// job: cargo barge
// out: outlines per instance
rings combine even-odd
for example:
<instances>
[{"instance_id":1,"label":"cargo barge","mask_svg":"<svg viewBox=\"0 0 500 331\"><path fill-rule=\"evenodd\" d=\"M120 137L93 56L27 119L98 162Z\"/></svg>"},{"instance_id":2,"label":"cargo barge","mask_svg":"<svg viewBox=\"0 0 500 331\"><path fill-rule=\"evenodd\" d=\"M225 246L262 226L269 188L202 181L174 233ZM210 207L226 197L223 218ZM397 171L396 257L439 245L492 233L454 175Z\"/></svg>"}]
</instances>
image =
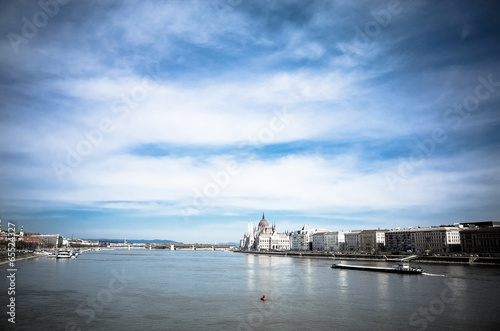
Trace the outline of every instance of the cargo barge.
<instances>
[{"instance_id":1,"label":"cargo barge","mask_svg":"<svg viewBox=\"0 0 500 331\"><path fill-rule=\"evenodd\" d=\"M383 267L365 266L349 265L345 265L338 263L340 264L334 264L330 267L333 268L343 269L358 270L366 271L383 272L391 273L410 274L422 274L423 270L419 267L410 267L408 263L400 264L395 267Z\"/></svg>"}]
</instances>

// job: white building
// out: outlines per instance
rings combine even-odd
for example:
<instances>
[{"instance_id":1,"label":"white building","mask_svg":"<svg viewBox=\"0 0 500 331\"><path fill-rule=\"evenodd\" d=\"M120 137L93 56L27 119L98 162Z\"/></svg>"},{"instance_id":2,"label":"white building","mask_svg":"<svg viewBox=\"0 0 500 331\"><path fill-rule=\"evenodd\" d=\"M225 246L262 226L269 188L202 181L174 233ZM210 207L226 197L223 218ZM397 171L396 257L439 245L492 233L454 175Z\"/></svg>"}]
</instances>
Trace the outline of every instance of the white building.
<instances>
[{"instance_id":1,"label":"white building","mask_svg":"<svg viewBox=\"0 0 500 331\"><path fill-rule=\"evenodd\" d=\"M312 235L312 250L315 251L325 251L325 236L326 232L317 232Z\"/></svg>"},{"instance_id":2,"label":"white building","mask_svg":"<svg viewBox=\"0 0 500 331\"><path fill-rule=\"evenodd\" d=\"M325 251L334 251L332 252L342 251L346 249L345 246L346 241L345 240L345 234L349 232L339 231L331 231L324 234L325 238Z\"/></svg>"},{"instance_id":3,"label":"white building","mask_svg":"<svg viewBox=\"0 0 500 331\"><path fill-rule=\"evenodd\" d=\"M306 251L311 250L312 237L312 233L309 232L311 232L308 225L304 225L302 229L297 231L292 232L292 245L291 249L293 250Z\"/></svg>"},{"instance_id":4,"label":"white building","mask_svg":"<svg viewBox=\"0 0 500 331\"><path fill-rule=\"evenodd\" d=\"M254 230L252 223L249 223L247 232L244 236L242 240L240 240L240 249L247 251L258 250L256 251L267 250L290 250L290 236L286 233L280 233L276 232L276 225L270 226L269 225L265 218L263 213L262 219L259 223L257 228Z\"/></svg>"},{"instance_id":5,"label":"white building","mask_svg":"<svg viewBox=\"0 0 500 331\"><path fill-rule=\"evenodd\" d=\"M308 225L304 225L301 230L295 231L291 234L291 249L294 250L305 251L309 251L313 249L313 235L317 233L323 233L328 232L328 230L322 229L311 229ZM316 238L318 247L324 247L324 241L323 244L319 244L324 238L321 239L321 235Z\"/></svg>"},{"instance_id":6,"label":"white building","mask_svg":"<svg viewBox=\"0 0 500 331\"><path fill-rule=\"evenodd\" d=\"M412 235L411 244L412 248L415 252L440 253L447 253L461 250L460 249L460 232L459 228L453 227L433 227L429 228L420 228L412 229L411 233Z\"/></svg>"}]
</instances>

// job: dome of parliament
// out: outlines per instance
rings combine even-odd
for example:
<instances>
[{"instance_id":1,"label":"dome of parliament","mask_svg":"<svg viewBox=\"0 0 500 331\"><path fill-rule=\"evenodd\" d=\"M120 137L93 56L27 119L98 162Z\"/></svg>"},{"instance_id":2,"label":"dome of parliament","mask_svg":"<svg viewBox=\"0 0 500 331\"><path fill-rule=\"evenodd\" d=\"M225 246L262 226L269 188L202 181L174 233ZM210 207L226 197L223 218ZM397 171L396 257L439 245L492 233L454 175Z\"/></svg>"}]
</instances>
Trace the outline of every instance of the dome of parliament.
<instances>
[{"instance_id":1,"label":"dome of parliament","mask_svg":"<svg viewBox=\"0 0 500 331\"><path fill-rule=\"evenodd\" d=\"M269 226L268 222L264 219L263 219L259 222L258 227L260 228L265 227L269 227Z\"/></svg>"},{"instance_id":2,"label":"dome of parliament","mask_svg":"<svg viewBox=\"0 0 500 331\"><path fill-rule=\"evenodd\" d=\"M265 220L264 215L264 213L262 219L259 223L258 226L258 228L264 228L269 227L269 225L267 221Z\"/></svg>"}]
</instances>

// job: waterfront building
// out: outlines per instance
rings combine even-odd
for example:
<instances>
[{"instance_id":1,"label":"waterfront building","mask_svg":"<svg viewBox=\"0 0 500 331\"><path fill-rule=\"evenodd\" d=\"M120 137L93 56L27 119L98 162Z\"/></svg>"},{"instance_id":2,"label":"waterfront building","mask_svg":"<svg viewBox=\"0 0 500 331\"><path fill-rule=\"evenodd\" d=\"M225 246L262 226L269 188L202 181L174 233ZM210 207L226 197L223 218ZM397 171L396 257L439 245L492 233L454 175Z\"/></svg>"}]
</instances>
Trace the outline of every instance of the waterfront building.
<instances>
[{"instance_id":1,"label":"waterfront building","mask_svg":"<svg viewBox=\"0 0 500 331\"><path fill-rule=\"evenodd\" d=\"M317 232L312 235L312 250L315 251L325 251L325 236L326 232Z\"/></svg>"},{"instance_id":2,"label":"waterfront building","mask_svg":"<svg viewBox=\"0 0 500 331\"><path fill-rule=\"evenodd\" d=\"M291 234L291 250L298 250L300 249L299 240L300 231L293 231Z\"/></svg>"},{"instance_id":3,"label":"waterfront building","mask_svg":"<svg viewBox=\"0 0 500 331\"><path fill-rule=\"evenodd\" d=\"M276 233L276 225L270 226L263 216L258 226L255 230L250 222L247 233L240 242L241 250L271 250L320 251L337 252L342 251L373 253L383 250L391 252L408 252L424 254L438 254L457 253L461 251L465 253L495 254L500 253L500 222L496 221L457 223L446 225L421 228L411 228L388 230L375 230L333 231L318 229L312 229L306 224L299 230L289 233Z\"/></svg>"},{"instance_id":4,"label":"waterfront building","mask_svg":"<svg viewBox=\"0 0 500 331\"><path fill-rule=\"evenodd\" d=\"M314 234L313 230L309 229L309 227L304 226L300 231L298 236L299 244L299 251L308 251L312 250L312 235Z\"/></svg>"},{"instance_id":5,"label":"waterfront building","mask_svg":"<svg viewBox=\"0 0 500 331\"><path fill-rule=\"evenodd\" d=\"M403 252L410 251L418 253L442 253L459 252L461 243L460 236L460 228L451 226L435 226L437 227L415 228L399 229L391 230L385 233L387 251L398 252Z\"/></svg>"},{"instance_id":6,"label":"waterfront building","mask_svg":"<svg viewBox=\"0 0 500 331\"><path fill-rule=\"evenodd\" d=\"M460 251L460 237L459 228L455 227L432 227L428 228L418 228L410 230L412 235L411 240L412 249L418 253L447 253Z\"/></svg>"},{"instance_id":7,"label":"waterfront building","mask_svg":"<svg viewBox=\"0 0 500 331\"><path fill-rule=\"evenodd\" d=\"M500 253L500 227L490 226L492 227L472 227L463 229L460 233L461 244L462 252L467 253L492 254L492 253L496 254Z\"/></svg>"},{"instance_id":8,"label":"waterfront building","mask_svg":"<svg viewBox=\"0 0 500 331\"><path fill-rule=\"evenodd\" d=\"M329 231L324 234L325 238L325 251L331 251L335 252L339 251L343 251L346 249L345 244L346 243L345 238L345 234L349 232L341 231Z\"/></svg>"},{"instance_id":9,"label":"waterfront building","mask_svg":"<svg viewBox=\"0 0 500 331\"><path fill-rule=\"evenodd\" d=\"M302 232L304 230L298 230L291 233L291 250L309 250L309 248L304 246L307 246L307 240L306 233ZM304 225L303 229L308 226Z\"/></svg>"},{"instance_id":10,"label":"waterfront building","mask_svg":"<svg viewBox=\"0 0 500 331\"><path fill-rule=\"evenodd\" d=\"M359 247L360 251L367 253L373 253L382 250L384 250L385 246L385 233L390 230L362 230L359 234Z\"/></svg>"},{"instance_id":11,"label":"waterfront building","mask_svg":"<svg viewBox=\"0 0 500 331\"><path fill-rule=\"evenodd\" d=\"M249 223L247 232L244 236L242 240L240 240L240 249L248 251L257 250L257 251L266 250L290 250L290 237L288 233L277 233L275 224L271 227L263 215L256 229L254 229L252 223Z\"/></svg>"},{"instance_id":12,"label":"waterfront building","mask_svg":"<svg viewBox=\"0 0 500 331\"><path fill-rule=\"evenodd\" d=\"M393 252L405 252L409 250L413 250L412 244L412 228L402 229L396 228L398 229L387 231L385 234L385 240L386 250Z\"/></svg>"},{"instance_id":13,"label":"waterfront building","mask_svg":"<svg viewBox=\"0 0 500 331\"><path fill-rule=\"evenodd\" d=\"M46 246L57 248L61 247L63 242L63 238L61 235L57 234L53 235L38 235L37 237L42 240L48 245Z\"/></svg>"},{"instance_id":14,"label":"waterfront building","mask_svg":"<svg viewBox=\"0 0 500 331\"><path fill-rule=\"evenodd\" d=\"M41 240L38 236L24 236L24 242L28 244L31 244L38 247L47 245L46 244L45 241Z\"/></svg>"},{"instance_id":15,"label":"waterfront building","mask_svg":"<svg viewBox=\"0 0 500 331\"><path fill-rule=\"evenodd\" d=\"M286 250L286 251L290 250L290 237L288 233L279 233L275 231L271 236L270 241L270 248L274 250Z\"/></svg>"},{"instance_id":16,"label":"waterfront building","mask_svg":"<svg viewBox=\"0 0 500 331\"><path fill-rule=\"evenodd\" d=\"M359 251L359 235L361 231L362 230L355 230L349 232L345 234L345 242L346 250L350 251L355 252Z\"/></svg>"},{"instance_id":17,"label":"waterfront building","mask_svg":"<svg viewBox=\"0 0 500 331\"><path fill-rule=\"evenodd\" d=\"M329 231L325 229L311 229L306 223L302 229L292 232L291 237L291 250L307 251L311 251L313 248L313 235L317 233L324 233ZM316 240L321 240L319 236ZM324 243L323 246L324 248Z\"/></svg>"}]
</instances>

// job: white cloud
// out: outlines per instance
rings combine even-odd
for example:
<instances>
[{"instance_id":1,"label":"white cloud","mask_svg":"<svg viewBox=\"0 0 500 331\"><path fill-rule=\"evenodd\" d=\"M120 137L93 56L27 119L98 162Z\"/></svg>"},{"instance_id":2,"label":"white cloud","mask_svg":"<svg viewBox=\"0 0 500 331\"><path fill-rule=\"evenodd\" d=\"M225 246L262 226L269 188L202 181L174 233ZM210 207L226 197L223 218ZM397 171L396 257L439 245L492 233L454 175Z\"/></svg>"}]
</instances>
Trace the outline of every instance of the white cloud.
<instances>
[{"instance_id":1,"label":"white cloud","mask_svg":"<svg viewBox=\"0 0 500 331\"><path fill-rule=\"evenodd\" d=\"M444 162L452 163L460 160L437 159L429 164L425 164L398 184L395 191L391 190L385 179L386 172L394 170L397 165L387 161L374 161L370 171L366 171L361 155L346 154L333 158L293 155L271 160L237 160L228 155L210 158L201 163L191 157L179 158L166 157L149 158L126 155L106 155L74 170L75 174L69 177L64 185L47 189L43 195L44 199L57 203L76 203L94 208L117 209L131 209L154 215L181 215L192 207L201 215L213 212L215 208L231 213L256 208L264 210L291 210L304 213L344 213L417 208L424 206L430 210L436 209L460 207L469 196L493 194L487 180L499 175L498 170L494 168L479 170L459 169L455 172L441 171L436 167ZM217 194L206 195L206 203L193 204L195 193L212 192L206 188L217 184ZM227 170L228 164L237 165L238 174L219 176L224 185L217 182L213 175ZM42 191L37 189L24 192L23 199L38 199ZM26 180L36 180L37 173L29 174L30 170L26 168ZM71 196L65 193L68 187L74 188ZM458 188L465 186L469 188L466 192ZM483 177L485 181L476 181Z\"/></svg>"},{"instance_id":2,"label":"white cloud","mask_svg":"<svg viewBox=\"0 0 500 331\"><path fill-rule=\"evenodd\" d=\"M210 80L190 87L169 82L159 85L148 76L142 77L125 76L118 79L103 77L62 82L54 84L61 93L83 101L73 122L59 128L53 123L44 127L51 133L41 139L50 139L56 135L71 138L49 144L53 150L63 150L69 144L74 146L85 137L85 133L98 127L103 118L111 119L116 131L106 135L99 149L105 151L111 151L132 145L152 143L171 143L184 145L197 144L207 145L246 144L249 138L259 136L263 130L269 129L276 114L284 112L289 114L283 129L274 133L272 139L261 140L259 144L265 144L316 139L356 139L375 136L408 135L412 128L403 116L388 118L380 107L390 100L381 100L381 104L368 105L368 109L357 107L348 101L368 92L359 85L360 77L335 71L323 74L303 71L293 73L280 72L265 78L260 75L244 81L220 79ZM88 109L80 108L86 104Z\"/></svg>"},{"instance_id":3,"label":"white cloud","mask_svg":"<svg viewBox=\"0 0 500 331\"><path fill-rule=\"evenodd\" d=\"M309 8L299 23L279 2L252 8L253 2L231 7L227 1L182 3L173 1L115 5L83 10L80 17L70 11L83 9L76 3L69 4L14 57L5 39L0 42L4 96L0 120L2 165L0 205L19 214L22 206L40 211L42 201L51 209L126 212L162 218L181 216L193 202L193 197L215 180L209 175L225 170L229 162L237 162L242 170L204 206L187 211L194 219L223 214L236 219L246 211L264 209L286 214L307 214L323 220L335 217L342 222L368 221L368 212L420 210L404 219L407 223L424 214L449 215L474 206L489 214L499 197L494 188L499 174L490 164L497 164L490 137L484 138L486 149L471 153L481 132L492 132L499 119L494 113L497 94L481 103L481 109L467 117L458 131L446 127L449 139L391 191L383 175L388 171L397 171L399 157L408 157L416 141L430 137L433 128L446 126L442 118L444 110L474 93L478 76L495 71L494 61L481 58L484 63L464 63L481 52L461 56L460 45L442 54L434 53L435 47L423 51L409 44L426 45L437 25L429 24L424 30L407 27L422 27L410 6L403 16L410 22L396 21L365 45L360 44L353 26L365 27L370 11L353 3ZM60 183L51 168L54 161L66 163L68 150L77 150L91 140L89 132L96 133L99 140ZM6 21L8 29L17 29L25 8L20 8ZM461 31L463 40L469 42L478 30L471 20ZM110 119L115 129L111 132L98 132L101 122ZM152 77L145 67L157 62L159 71ZM276 123L276 113L288 113L284 121ZM197 236L202 237L206 228L198 228ZM250 148L249 140L263 148ZM286 224L298 224L292 216Z\"/></svg>"}]
</instances>

